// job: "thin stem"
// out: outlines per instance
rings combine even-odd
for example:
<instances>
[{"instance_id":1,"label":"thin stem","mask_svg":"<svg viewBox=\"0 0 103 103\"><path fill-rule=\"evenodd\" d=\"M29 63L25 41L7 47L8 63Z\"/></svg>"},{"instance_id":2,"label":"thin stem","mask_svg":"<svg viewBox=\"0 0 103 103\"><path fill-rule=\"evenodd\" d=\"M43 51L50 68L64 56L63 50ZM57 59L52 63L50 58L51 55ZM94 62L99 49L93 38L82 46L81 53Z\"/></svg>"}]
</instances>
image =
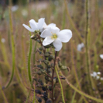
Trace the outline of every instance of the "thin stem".
<instances>
[{"instance_id":1,"label":"thin stem","mask_svg":"<svg viewBox=\"0 0 103 103\"><path fill-rule=\"evenodd\" d=\"M55 68L58 79L60 85L62 97L63 103L65 103L64 94L62 84L60 79L59 74L57 70L57 67L56 70Z\"/></svg>"},{"instance_id":2,"label":"thin stem","mask_svg":"<svg viewBox=\"0 0 103 103\"><path fill-rule=\"evenodd\" d=\"M86 49L86 63L88 75L88 79L90 84L90 88L92 89L92 86L90 74L90 64L89 59L90 61L89 56L89 49L88 44L89 40L88 42L88 36L90 31L88 30L90 30L89 27L89 18L88 11L89 13L89 8L88 4L89 4L88 0L86 0L86 35L85 39ZM90 92L92 93L91 89Z\"/></svg>"},{"instance_id":3,"label":"thin stem","mask_svg":"<svg viewBox=\"0 0 103 103\"><path fill-rule=\"evenodd\" d=\"M14 41L13 29L12 18L11 10L11 7L9 7L9 15L10 19L9 17L10 21L10 32L11 40L12 54L12 73L9 81L5 87L6 88L9 86L12 80L14 75L15 65L15 41L14 43L15 39ZM11 0L10 1L10 6L11 4Z\"/></svg>"},{"instance_id":4,"label":"thin stem","mask_svg":"<svg viewBox=\"0 0 103 103\"><path fill-rule=\"evenodd\" d=\"M52 70L52 99L53 103L54 103L54 98L53 100L54 95L53 88L54 88L54 84L53 81L55 68L56 61L57 51L55 51L55 55L54 64L54 68Z\"/></svg>"},{"instance_id":5,"label":"thin stem","mask_svg":"<svg viewBox=\"0 0 103 103\"><path fill-rule=\"evenodd\" d=\"M98 99L87 94L81 91L76 88L66 79L67 84L74 90L80 94L90 99L98 102L103 103L103 100L99 99Z\"/></svg>"},{"instance_id":6,"label":"thin stem","mask_svg":"<svg viewBox=\"0 0 103 103\"><path fill-rule=\"evenodd\" d=\"M0 85L0 92L3 96L5 103L8 103L7 99L4 92L1 87Z\"/></svg>"},{"instance_id":7,"label":"thin stem","mask_svg":"<svg viewBox=\"0 0 103 103\"><path fill-rule=\"evenodd\" d=\"M75 67L75 63L73 57L74 56L71 56L72 66L73 71L77 84L77 85L80 91L81 89L82 91L81 86L79 82L79 80ZM72 47L74 47L73 42L72 40L71 49L71 55L74 55L74 52ZM83 96L82 96L85 102L86 103L87 103L87 101L85 97Z\"/></svg>"},{"instance_id":8,"label":"thin stem","mask_svg":"<svg viewBox=\"0 0 103 103\"><path fill-rule=\"evenodd\" d=\"M68 7L67 3L68 5L67 0L64 0L66 10L68 19L70 23L70 25L71 25L73 29L76 33L77 34L80 41L83 42L83 40L80 35L80 33L77 29L71 17L70 16L68 8Z\"/></svg>"},{"instance_id":9,"label":"thin stem","mask_svg":"<svg viewBox=\"0 0 103 103\"><path fill-rule=\"evenodd\" d=\"M28 62L28 74L30 83L33 88L32 84L32 80L31 69L30 65L31 59L32 46L32 41L30 37L29 51ZM30 35L31 37L31 33L30 31Z\"/></svg>"}]
</instances>

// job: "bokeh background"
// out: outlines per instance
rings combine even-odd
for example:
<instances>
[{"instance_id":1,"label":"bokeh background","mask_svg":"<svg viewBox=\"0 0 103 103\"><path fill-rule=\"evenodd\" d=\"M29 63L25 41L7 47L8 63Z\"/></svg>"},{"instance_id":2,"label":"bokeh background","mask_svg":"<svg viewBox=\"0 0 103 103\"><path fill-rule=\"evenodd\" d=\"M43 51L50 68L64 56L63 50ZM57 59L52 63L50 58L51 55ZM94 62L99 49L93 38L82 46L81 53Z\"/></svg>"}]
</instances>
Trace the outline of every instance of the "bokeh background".
<instances>
[{"instance_id":1,"label":"bokeh background","mask_svg":"<svg viewBox=\"0 0 103 103\"><path fill-rule=\"evenodd\" d=\"M28 58L30 39L29 31L26 30L22 25L23 23L28 25L30 19L35 19L37 22L39 18L45 18L46 24L54 23L61 29L68 29L72 30L73 36L71 40L67 44L63 44L63 49L58 53L62 64L69 67L69 72L66 70L62 70L63 73L70 82L79 90L83 92L96 98L103 99L103 56L101 59L100 55L103 54L103 0L89 0L89 9L88 13L89 23L89 30L87 38L86 37L87 32L86 29L87 22L86 15L86 0L0 0L0 103L32 103L33 99L34 92L35 91L31 90L28 76ZM65 99L67 103L85 103L83 97L74 90L64 81L62 81ZM39 58L40 57L38 53L35 53L35 41L32 41L31 67L32 79L33 77L34 69L35 69L34 65ZM11 77L12 73L12 66L14 60L15 62L15 66L14 75L10 84L6 89L5 87L9 81ZM61 95L59 91L59 93L55 94L56 98L56 103L62 103ZM87 103L99 103L87 98L86 97ZM14 45L15 51L15 58L13 59L12 43ZM13 35L14 40L13 42L11 34ZM39 79L43 78L40 75ZM89 82L88 76L91 80ZM39 47L39 45L36 46ZM86 43L87 40L87 45Z\"/></svg>"}]
</instances>

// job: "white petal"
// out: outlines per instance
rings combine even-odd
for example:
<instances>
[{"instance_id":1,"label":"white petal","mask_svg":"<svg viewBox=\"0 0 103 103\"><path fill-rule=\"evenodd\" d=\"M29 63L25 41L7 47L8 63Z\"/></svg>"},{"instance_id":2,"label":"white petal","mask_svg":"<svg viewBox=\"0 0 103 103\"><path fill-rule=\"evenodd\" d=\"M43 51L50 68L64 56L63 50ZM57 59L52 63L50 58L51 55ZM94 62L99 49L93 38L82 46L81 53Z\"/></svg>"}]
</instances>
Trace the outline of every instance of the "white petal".
<instances>
[{"instance_id":1,"label":"white petal","mask_svg":"<svg viewBox=\"0 0 103 103\"><path fill-rule=\"evenodd\" d=\"M3 37L1 40L2 43L5 43L5 39Z\"/></svg>"},{"instance_id":2,"label":"white petal","mask_svg":"<svg viewBox=\"0 0 103 103\"><path fill-rule=\"evenodd\" d=\"M102 72L97 72L98 75L102 74L100 73Z\"/></svg>"},{"instance_id":3,"label":"white petal","mask_svg":"<svg viewBox=\"0 0 103 103\"><path fill-rule=\"evenodd\" d=\"M58 38L53 42L54 48L55 46L55 51L60 51L62 47L62 43Z\"/></svg>"},{"instance_id":4,"label":"white petal","mask_svg":"<svg viewBox=\"0 0 103 103\"><path fill-rule=\"evenodd\" d=\"M45 23L44 22L43 28L45 29L53 27L56 27L56 24L52 23L48 25Z\"/></svg>"},{"instance_id":5,"label":"white petal","mask_svg":"<svg viewBox=\"0 0 103 103\"><path fill-rule=\"evenodd\" d=\"M103 54L100 54L100 58L103 59Z\"/></svg>"},{"instance_id":6,"label":"white petal","mask_svg":"<svg viewBox=\"0 0 103 103\"><path fill-rule=\"evenodd\" d=\"M56 27L56 24L52 23L47 26L48 27Z\"/></svg>"},{"instance_id":7,"label":"white petal","mask_svg":"<svg viewBox=\"0 0 103 103\"><path fill-rule=\"evenodd\" d=\"M94 71L91 75L92 77L96 77L97 75L96 71L95 73Z\"/></svg>"},{"instance_id":8,"label":"white petal","mask_svg":"<svg viewBox=\"0 0 103 103\"><path fill-rule=\"evenodd\" d=\"M49 36L45 38L43 42L44 47L45 46L51 44L54 40L53 38L52 40L50 36Z\"/></svg>"},{"instance_id":9,"label":"white petal","mask_svg":"<svg viewBox=\"0 0 103 103\"><path fill-rule=\"evenodd\" d=\"M32 30L36 31L34 30L38 30L37 23L35 20L31 19L29 22L30 26L32 29Z\"/></svg>"},{"instance_id":10,"label":"white petal","mask_svg":"<svg viewBox=\"0 0 103 103\"><path fill-rule=\"evenodd\" d=\"M67 29L63 29L65 30L61 30L58 34L58 37L61 41L65 43L69 41L71 39L72 35L72 31Z\"/></svg>"},{"instance_id":11,"label":"white petal","mask_svg":"<svg viewBox=\"0 0 103 103\"><path fill-rule=\"evenodd\" d=\"M24 27L31 32L34 32L34 30L33 30L28 26L24 24L23 25Z\"/></svg>"},{"instance_id":12,"label":"white petal","mask_svg":"<svg viewBox=\"0 0 103 103\"><path fill-rule=\"evenodd\" d=\"M82 50L82 48L80 44L77 45L77 50L80 51Z\"/></svg>"},{"instance_id":13,"label":"white petal","mask_svg":"<svg viewBox=\"0 0 103 103\"><path fill-rule=\"evenodd\" d=\"M52 32L51 34L50 29L45 29L41 34L40 36L43 38L45 38L52 35Z\"/></svg>"},{"instance_id":14,"label":"white petal","mask_svg":"<svg viewBox=\"0 0 103 103\"><path fill-rule=\"evenodd\" d=\"M44 21L43 28L46 29L47 27L47 25Z\"/></svg>"},{"instance_id":15,"label":"white petal","mask_svg":"<svg viewBox=\"0 0 103 103\"><path fill-rule=\"evenodd\" d=\"M80 51L81 51L84 46L84 43L79 44L77 46L77 50Z\"/></svg>"},{"instance_id":16,"label":"white petal","mask_svg":"<svg viewBox=\"0 0 103 103\"><path fill-rule=\"evenodd\" d=\"M43 26L45 22L45 18L40 18L38 21L38 26L39 30L42 30L43 28Z\"/></svg>"},{"instance_id":17,"label":"white petal","mask_svg":"<svg viewBox=\"0 0 103 103\"><path fill-rule=\"evenodd\" d=\"M53 33L58 34L60 31L61 30L57 27L48 27L52 29L49 30Z\"/></svg>"}]
</instances>

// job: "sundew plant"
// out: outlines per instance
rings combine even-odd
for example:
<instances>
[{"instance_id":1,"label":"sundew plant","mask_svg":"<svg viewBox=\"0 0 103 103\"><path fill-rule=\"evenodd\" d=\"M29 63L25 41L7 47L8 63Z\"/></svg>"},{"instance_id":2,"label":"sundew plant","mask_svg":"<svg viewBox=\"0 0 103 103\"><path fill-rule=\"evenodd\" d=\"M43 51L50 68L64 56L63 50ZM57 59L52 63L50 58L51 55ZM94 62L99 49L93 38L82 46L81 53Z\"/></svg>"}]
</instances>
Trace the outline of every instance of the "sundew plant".
<instances>
[{"instance_id":1,"label":"sundew plant","mask_svg":"<svg viewBox=\"0 0 103 103\"><path fill-rule=\"evenodd\" d=\"M103 103L103 1L101 0L40 0L17 0L11 1L1 0L0 3L0 103Z\"/></svg>"}]
</instances>

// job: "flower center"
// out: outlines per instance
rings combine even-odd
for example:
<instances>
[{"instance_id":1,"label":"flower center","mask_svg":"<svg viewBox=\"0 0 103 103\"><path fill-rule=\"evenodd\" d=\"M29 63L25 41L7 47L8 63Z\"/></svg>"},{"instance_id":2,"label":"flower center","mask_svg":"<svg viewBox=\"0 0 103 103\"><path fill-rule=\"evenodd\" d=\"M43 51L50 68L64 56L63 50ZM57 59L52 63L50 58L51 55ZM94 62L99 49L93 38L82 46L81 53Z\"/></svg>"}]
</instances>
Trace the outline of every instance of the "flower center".
<instances>
[{"instance_id":1,"label":"flower center","mask_svg":"<svg viewBox=\"0 0 103 103\"><path fill-rule=\"evenodd\" d=\"M53 33L55 34L52 34L51 38L53 39L57 39L58 35L57 37L57 34Z\"/></svg>"}]
</instances>

